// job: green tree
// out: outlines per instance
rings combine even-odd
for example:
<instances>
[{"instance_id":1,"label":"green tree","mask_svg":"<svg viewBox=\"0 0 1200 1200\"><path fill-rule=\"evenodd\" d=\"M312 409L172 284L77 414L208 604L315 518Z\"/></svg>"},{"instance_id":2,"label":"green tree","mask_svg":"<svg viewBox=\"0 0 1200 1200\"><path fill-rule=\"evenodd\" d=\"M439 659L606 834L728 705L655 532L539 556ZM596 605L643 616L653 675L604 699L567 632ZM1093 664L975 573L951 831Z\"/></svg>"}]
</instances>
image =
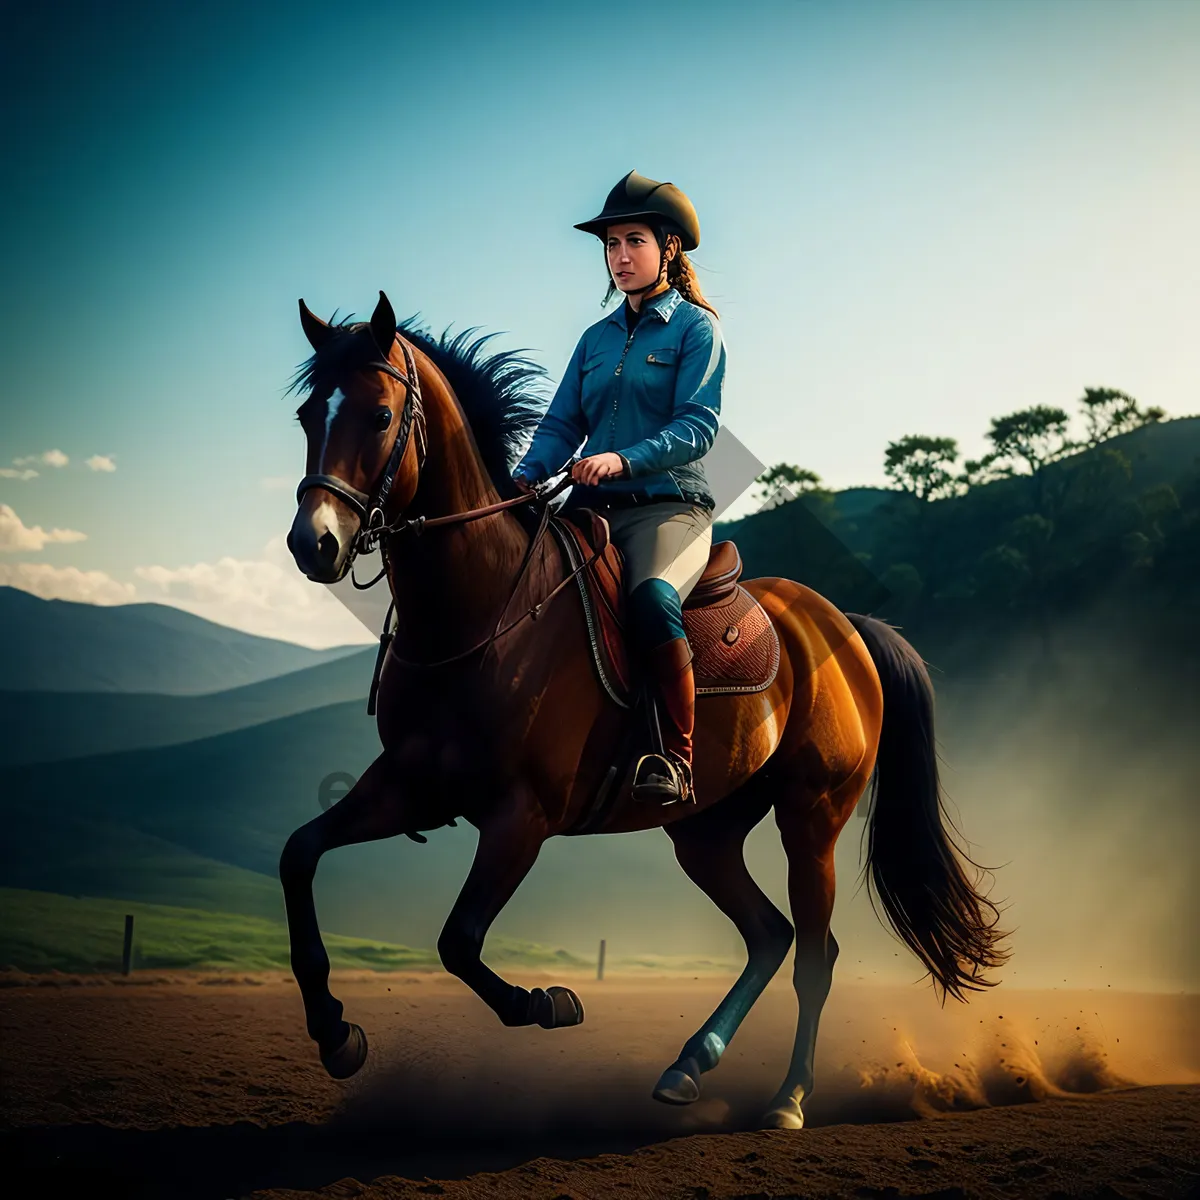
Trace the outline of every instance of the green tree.
<instances>
[{"instance_id":1,"label":"green tree","mask_svg":"<svg viewBox=\"0 0 1200 1200\"><path fill-rule=\"evenodd\" d=\"M1084 445L1092 447L1109 438L1146 424L1162 420L1166 415L1163 409L1156 407L1142 409L1133 397L1117 389L1087 387L1080 401L1087 429Z\"/></svg>"},{"instance_id":2,"label":"green tree","mask_svg":"<svg viewBox=\"0 0 1200 1200\"><path fill-rule=\"evenodd\" d=\"M1005 542L986 550L977 560L973 580L977 593L995 598L1004 608L1013 608L1018 603L1029 583L1030 569L1026 556L1018 549Z\"/></svg>"},{"instance_id":3,"label":"green tree","mask_svg":"<svg viewBox=\"0 0 1200 1200\"><path fill-rule=\"evenodd\" d=\"M962 472L955 478L960 490L967 490L987 483L1004 476L1006 472L996 466L999 457L996 452L991 452L978 459L969 459L964 462Z\"/></svg>"},{"instance_id":4,"label":"green tree","mask_svg":"<svg viewBox=\"0 0 1200 1200\"><path fill-rule=\"evenodd\" d=\"M924 587L924 582L918 570L913 564L906 562L891 563L882 574L880 582L890 594L888 605L892 615L903 618L912 610Z\"/></svg>"},{"instance_id":5,"label":"green tree","mask_svg":"<svg viewBox=\"0 0 1200 1200\"><path fill-rule=\"evenodd\" d=\"M1051 578L1049 556L1054 527L1052 522L1039 513L1025 513L1010 524L1005 542L984 556L990 569L1001 577L1008 572L1009 601L1020 599L1033 618L1041 649L1043 665L1049 666L1053 657L1049 596Z\"/></svg>"},{"instance_id":6,"label":"green tree","mask_svg":"<svg viewBox=\"0 0 1200 1200\"><path fill-rule=\"evenodd\" d=\"M756 477L755 482L761 487L757 499L765 501L775 498L777 503L783 503L799 495L828 491L822 485L820 476L809 469L786 463L778 463Z\"/></svg>"},{"instance_id":7,"label":"green tree","mask_svg":"<svg viewBox=\"0 0 1200 1200\"><path fill-rule=\"evenodd\" d=\"M920 501L931 501L953 494L958 488L958 479L951 469L959 454L956 441L952 438L910 435L888 444L885 454L884 474Z\"/></svg>"},{"instance_id":8,"label":"green tree","mask_svg":"<svg viewBox=\"0 0 1200 1200\"><path fill-rule=\"evenodd\" d=\"M1045 505L1045 468L1050 464L1081 448L1081 444L1071 438L1067 429L1069 417L1063 409L1040 405L993 419L987 437L994 447L993 461L999 463L1004 474L1018 474L1017 467L1023 463L1034 480L1037 512L1043 512Z\"/></svg>"},{"instance_id":9,"label":"green tree","mask_svg":"<svg viewBox=\"0 0 1200 1200\"><path fill-rule=\"evenodd\" d=\"M1162 483L1145 490L1137 497L1136 504L1141 517L1142 531L1147 540L1148 551L1156 555L1162 550L1166 541L1166 531L1172 521L1181 510L1180 500L1175 490L1170 484Z\"/></svg>"}]
</instances>

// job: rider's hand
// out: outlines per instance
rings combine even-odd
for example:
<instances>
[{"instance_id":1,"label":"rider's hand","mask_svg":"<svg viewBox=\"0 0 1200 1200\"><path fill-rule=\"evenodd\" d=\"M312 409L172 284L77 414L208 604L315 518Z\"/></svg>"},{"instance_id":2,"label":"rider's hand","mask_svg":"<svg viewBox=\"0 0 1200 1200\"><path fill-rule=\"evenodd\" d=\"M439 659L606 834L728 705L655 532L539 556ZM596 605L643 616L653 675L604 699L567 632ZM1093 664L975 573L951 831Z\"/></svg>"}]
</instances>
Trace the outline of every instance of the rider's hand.
<instances>
[{"instance_id":1,"label":"rider's hand","mask_svg":"<svg viewBox=\"0 0 1200 1200\"><path fill-rule=\"evenodd\" d=\"M625 469L624 460L616 452L605 452L581 460L572 468L571 477L574 482L590 485L595 485L605 478L623 476Z\"/></svg>"},{"instance_id":2,"label":"rider's hand","mask_svg":"<svg viewBox=\"0 0 1200 1200\"><path fill-rule=\"evenodd\" d=\"M518 473L512 476L515 485L522 494L530 494L534 489L534 485L529 482L524 475Z\"/></svg>"}]
</instances>

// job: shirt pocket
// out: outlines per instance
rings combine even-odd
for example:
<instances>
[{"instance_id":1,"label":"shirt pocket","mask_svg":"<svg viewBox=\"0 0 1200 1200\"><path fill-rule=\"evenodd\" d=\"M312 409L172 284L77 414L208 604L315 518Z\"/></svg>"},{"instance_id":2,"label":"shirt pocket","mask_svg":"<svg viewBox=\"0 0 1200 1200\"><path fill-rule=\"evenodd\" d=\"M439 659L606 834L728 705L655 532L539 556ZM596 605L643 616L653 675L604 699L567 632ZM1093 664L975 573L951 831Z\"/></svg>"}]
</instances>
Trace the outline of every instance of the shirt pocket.
<instances>
[{"instance_id":1,"label":"shirt pocket","mask_svg":"<svg viewBox=\"0 0 1200 1200\"><path fill-rule=\"evenodd\" d=\"M679 354L679 347L668 346L651 350L642 355L637 372L640 403L645 419L659 428L670 419L675 389Z\"/></svg>"}]
</instances>

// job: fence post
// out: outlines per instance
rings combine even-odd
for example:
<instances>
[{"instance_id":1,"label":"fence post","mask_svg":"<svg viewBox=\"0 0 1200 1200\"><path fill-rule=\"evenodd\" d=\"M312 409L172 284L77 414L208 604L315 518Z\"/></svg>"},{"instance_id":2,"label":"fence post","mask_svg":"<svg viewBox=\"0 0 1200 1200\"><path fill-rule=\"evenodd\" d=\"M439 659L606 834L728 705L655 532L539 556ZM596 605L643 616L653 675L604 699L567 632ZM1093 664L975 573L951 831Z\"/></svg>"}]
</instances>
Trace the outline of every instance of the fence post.
<instances>
[{"instance_id":1,"label":"fence post","mask_svg":"<svg viewBox=\"0 0 1200 1200\"><path fill-rule=\"evenodd\" d=\"M125 917L123 954L122 961L122 974L126 976L130 974L132 954L133 930L134 916L128 913Z\"/></svg>"},{"instance_id":2,"label":"fence post","mask_svg":"<svg viewBox=\"0 0 1200 1200\"><path fill-rule=\"evenodd\" d=\"M604 973L606 953L606 939L600 939L597 971L597 980L602 981L604 977Z\"/></svg>"}]
</instances>

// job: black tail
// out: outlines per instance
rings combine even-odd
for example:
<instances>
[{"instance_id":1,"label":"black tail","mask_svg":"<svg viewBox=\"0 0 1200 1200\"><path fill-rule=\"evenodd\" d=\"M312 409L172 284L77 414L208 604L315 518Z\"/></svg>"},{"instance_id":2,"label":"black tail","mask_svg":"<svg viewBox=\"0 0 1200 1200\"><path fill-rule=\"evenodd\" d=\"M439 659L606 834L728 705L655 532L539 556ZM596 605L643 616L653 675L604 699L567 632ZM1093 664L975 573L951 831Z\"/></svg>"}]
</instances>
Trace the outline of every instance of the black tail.
<instances>
[{"instance_id":1,"label":"black tail","mask_svg":"<svg viewBox=\"0 0 1200 1200\"><path fill-rule=\"evenodd\" d=\"M1001 966L1011 954L998 943L1009 935L995 928L1000 912L965 876L963 862L983 870L949 839L938 770L934 734L934 692L924 661L912 645L887 623L869 616L845 614L864 640L882 682L884 709L879 751L871 783L866 866L869 898L873 883L892 927L929 970L938 986L962 1002L964 989L981 990L997 982L983 978L983 971Z\"/></svg>"}]
</instances>

